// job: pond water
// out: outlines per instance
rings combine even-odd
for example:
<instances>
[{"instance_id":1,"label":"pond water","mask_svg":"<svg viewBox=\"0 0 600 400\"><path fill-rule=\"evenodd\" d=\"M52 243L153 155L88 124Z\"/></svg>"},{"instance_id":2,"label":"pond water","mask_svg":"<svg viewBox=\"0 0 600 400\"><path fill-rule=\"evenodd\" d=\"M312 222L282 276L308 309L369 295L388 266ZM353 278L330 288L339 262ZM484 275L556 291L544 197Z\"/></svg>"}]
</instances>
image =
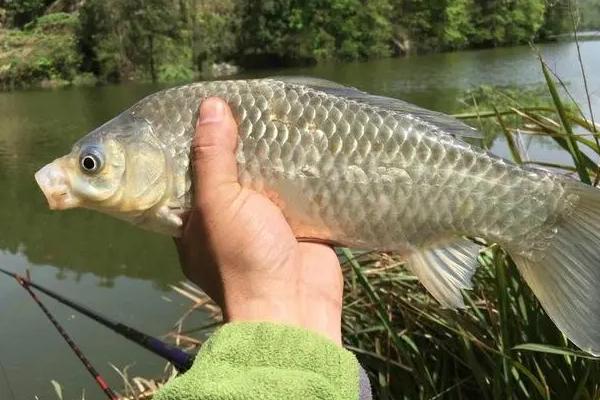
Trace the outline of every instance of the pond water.
<instances>
[{"instance_id":1,"label":"pond water","mask_svg":"<svg viewBox=\"0 0 600 400\"><path fill-rule=\"evenodd\" d=\"M61 90L0 93L0 267L21 272L28 267L34 280L109 316L151 334L165 334L186 308L187 302L168 287L182 279L171 239L138 230L126 224L90 211L50 212L33 179L33 173L50 160L67 152L75 140L146 95L162 87L158 85L129 84L94 88L72 88ZM308 75L330 79L374 93L400 98L428 108L448 112L459 109L457 98L464 90L480 85L523 86L543 82L538 62L529 46L439 54L358 63L318 65L314 67L246 73L242 76L261 77L271 75ZM102 398L90 377L34 303L14 281L0 276L0 399L56 399L50 381L56 379L63 387L65 398L80 398L83 388L88 399ZM132 363L130 375L159 375L165 365L162 361L111 333L48 299L46 303L93 363L115 388L120 388L120 379L109 363L121 368ZM584 106L587 101L581 80L575 45L569 41L540 46L549 65L567 82L574 97ZM600 111L600 41L587 41L580 44L588 74L592 106L598 118ZM569 158L554 147L543 142L532 144L530 155L549 161L566 162ZM501 142L494 148L498 153L505 154Z\"/></svg>"}]
</instances>

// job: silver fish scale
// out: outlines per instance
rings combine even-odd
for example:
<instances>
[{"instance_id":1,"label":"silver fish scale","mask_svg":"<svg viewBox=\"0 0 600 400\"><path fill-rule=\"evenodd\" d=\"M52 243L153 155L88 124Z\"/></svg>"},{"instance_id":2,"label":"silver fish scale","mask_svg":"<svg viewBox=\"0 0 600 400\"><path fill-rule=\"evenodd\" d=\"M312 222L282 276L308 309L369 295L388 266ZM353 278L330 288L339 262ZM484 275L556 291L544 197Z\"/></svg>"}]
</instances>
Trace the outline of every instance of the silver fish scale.
<instances>
[{"instance_id":1,"label":"silver fish scale","mask_svg":"<svg viewBox=\"0 0 600 400\"><path fill-rule=\"evenodd\" d=\"M176 179L172 202L176 207L190 208L189 151L200 101L209 96L223 97L230 104L239 124L238 164L241 183L276 200L298 235L330 240L350 246L396 251L429 245L459 235L477 236L504 244L525 256L532 257L547 246L554 233L555 217L572 204L566 199L562 181L547 172L519 168L455 138L413 115L387 110L304 86L273 80L251 80L200 83L167 90L147 97L129 111L148 121L171 155Z\"/></svg>"}]
</instances>

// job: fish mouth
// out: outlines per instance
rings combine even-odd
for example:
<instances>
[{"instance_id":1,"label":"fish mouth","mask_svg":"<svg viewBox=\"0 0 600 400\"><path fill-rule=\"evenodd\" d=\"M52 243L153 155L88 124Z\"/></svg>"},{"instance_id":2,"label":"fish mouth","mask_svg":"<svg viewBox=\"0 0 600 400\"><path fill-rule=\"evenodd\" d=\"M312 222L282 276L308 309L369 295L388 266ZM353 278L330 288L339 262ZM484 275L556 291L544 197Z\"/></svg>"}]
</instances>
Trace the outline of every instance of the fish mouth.
<instances>
[{"instance_id":1,"label":"fish mouth","mask_svg":"<svg viewBox=\"0 0 600 400\"><path fill-rule=\"evenodd\" d=\"M35 179L46 199L51 210L63 210L77 207L80 203L78 199L74 197L71 191L68 176L61 164L59 159L45 166L34 174Z\"/></svg>"}]
</instances>

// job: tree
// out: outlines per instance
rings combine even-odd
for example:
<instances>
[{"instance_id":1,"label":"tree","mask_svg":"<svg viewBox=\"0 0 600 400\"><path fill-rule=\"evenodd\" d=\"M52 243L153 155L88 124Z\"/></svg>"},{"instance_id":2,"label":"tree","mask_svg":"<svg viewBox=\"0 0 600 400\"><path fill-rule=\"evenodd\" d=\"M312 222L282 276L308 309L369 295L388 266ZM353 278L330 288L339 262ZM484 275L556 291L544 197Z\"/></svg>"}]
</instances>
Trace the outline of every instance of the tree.
<instances>
[{"instance_id":1,"label":"tree","mask_svg":"<svg viewBox=\"0 0 600 400\"><path fill-rule=\"evenodd\" d=\"M53 1L51 0L5 0L5 6L8 12L9 19L11 22L12 26L18 27L22 27L36 18L42 15L47 6Z\"/></svg>"},{"instance_id":2,"label":"tree","mask_svg":"<svg viewBox=\"0 0 600 400\"><path fill-rule=\"evenodd\" d=\"M600 1L596 0L580 0L579 3L574 5L580 9L579 15L581 16L580 29L585 30L587 29L590 30L600 29Z\"/></svg>"},{"instance_id":3,"label":"tree","mask_svg":"<svg viewBox=\"0 0 600 400\"><path fill-rule=\"evenodd\" d=\"M391 53L392 27L389 16L392 10L390 0L372 0L368 1L354 0L257 0L255 1L244 1L240 3L242 19L240 33L240 46L246 59L269 59L273 61L285 62L290 60L294 62L332 58L354 59L387 56Z\"/></svg>"},{"instance_id":4,"label":"tree","mask_svg":"<svg viewBox=\"0 0 600 400\"><path fill-rule=\"evenodd\" d=\"M519 0L511 3L510 8L510 12L506 30L506 43L511 44L515 44L532 41L537 35L544 22L544 15L546 8L544 0Z\"/></svg>"},{"instance_id":5,"label":"tree","mask_svg":"<svg viewBox=\"0 0 600 400\"><path fill-rule=\"evenodd\" d=\"M483 47L494 47L504 44L506 40L506 25L510 18L510 13L507 2L503 0L474 0L474 6L473 19L475 28L471 37L471 43L476 46Z\"/></svg>"},{"instance_id":6,"label":"tree","mask_svg":"<svg viewBox=\"0 0 600 400\"><path fill-rule=\"evenodd\" d=\"M238 48L238 39L240 32L240 24L241 16L239 15L240 9L238 5L239 0L222 0L218 2L207 1L201 6L191 7L194 11L191 16L192 46L194 65L200 70L204 63L209 64L218 61L228 60L234 57Z\"/></svg>"},{"instance_id":7,"label":"tree","mask_svg":"<svg viewBox=\"0 0 600 400\"><path fill-rule=\"evenodd\" d=\"M546 7L543 24L538 31L538 36L543 39L551 38L552 36L567 32L572 28L569 12L569 0L556 0L547 2L546 3Z\"/></svg>"},{"instance_id":8,"label":"tree","mask_svg":"<svg viewBox=\"0 0 600 400\"><path fill-rule=\"evenodd\" d=\"M467 47L469 44L469 39L473 32L474 28L472 22L471 10L473 6L472 0L449 0L445 10L445 22L443 25L443 31L441 41L444 48L458 49Z\"/></svg>"},{"instance_id":9,"label":"tree","mask_svg":"<svg viewBox=\"0 0 600 400\"><path fill-rule=\"evenodd\" d=\"M108 34L111 29L110 25L109 4L107 2L90 0L84 3L79 12L79 25L77 30L78 46L83 57L82 69L87 72L91 72L98 76L101 72L101 67L98 55L98 51L102 38Z\"/></svg>"},{"instance_id":10,"label":"tree","mask_svg":"<svg viewBox=\"0 0 600 400\"><path fill-rule=\"evenodd\" d=\"M160 48L166 44L164 40L180 38L179 31L181 24L177 10L169 0L121 0L119 6L122 17L119 22L125 26L125 46L128 57L137 65L142 66L150 76L153 82L157 81L157 60Z\"/></svg>"},{"instance_id":11,"label":"tree","mask_svg":"<svg viewBox=\"0 0 600 400\"><path fill-rule=\"evenodd\" d=\"M462 25L457 21L462 20L460 6L453 9L448 10L448 1L454 0L395 0L394 5L394 19L401 29L406 32L410 41L414 44L412 47L422 51L430 51L443 49L447 47L453 47L451 44L461 41L462 32L458 30L456 26L448 28L448 32L445 32L446 22L449 18L458 25ZM455 4L459 5L457 1Z\"/></svg>"},{"instance_id":12,"label":"tree","mask_svg":"<svg viewBox=\"0 0 600 400\"><path fill-rule=\"evenodd\" d=\"M157 81L161 66L171 61L175 53L174 48L181 45L189 47L189 43L183 43L183 36L186 26L182 20L179 7L174 7L171 0L88 0L80 12L79 46L84 56L84 68L110 80L117 80L128 78L133 74L147 75L153 81ZM187 60L191 65L191 54Z\"/></svg>"}]
</instances>

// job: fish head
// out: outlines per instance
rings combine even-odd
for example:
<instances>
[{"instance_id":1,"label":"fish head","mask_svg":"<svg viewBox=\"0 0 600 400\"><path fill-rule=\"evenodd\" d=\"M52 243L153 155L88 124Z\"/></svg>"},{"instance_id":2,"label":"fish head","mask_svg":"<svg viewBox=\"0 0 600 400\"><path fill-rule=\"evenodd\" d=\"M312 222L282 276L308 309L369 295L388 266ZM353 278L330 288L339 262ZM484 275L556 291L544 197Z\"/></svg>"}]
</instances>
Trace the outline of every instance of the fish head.
<instances>
[{"instance_id":1,"label":"fish head","mask_svg":"<svg viewBox=\"0 0 600 400\"><path fill-rule=\"evenodd\" d=\"M154 207L166 197L169 181L167 153L162 144L153 134L151 125L146 121L124 113L88 134L74 145L70 153L41 168L34 176L46 198L51 209L60 210L80 207L98 210L124 219L137 218L144 212Z\"/></svg>"}]
</instances>

